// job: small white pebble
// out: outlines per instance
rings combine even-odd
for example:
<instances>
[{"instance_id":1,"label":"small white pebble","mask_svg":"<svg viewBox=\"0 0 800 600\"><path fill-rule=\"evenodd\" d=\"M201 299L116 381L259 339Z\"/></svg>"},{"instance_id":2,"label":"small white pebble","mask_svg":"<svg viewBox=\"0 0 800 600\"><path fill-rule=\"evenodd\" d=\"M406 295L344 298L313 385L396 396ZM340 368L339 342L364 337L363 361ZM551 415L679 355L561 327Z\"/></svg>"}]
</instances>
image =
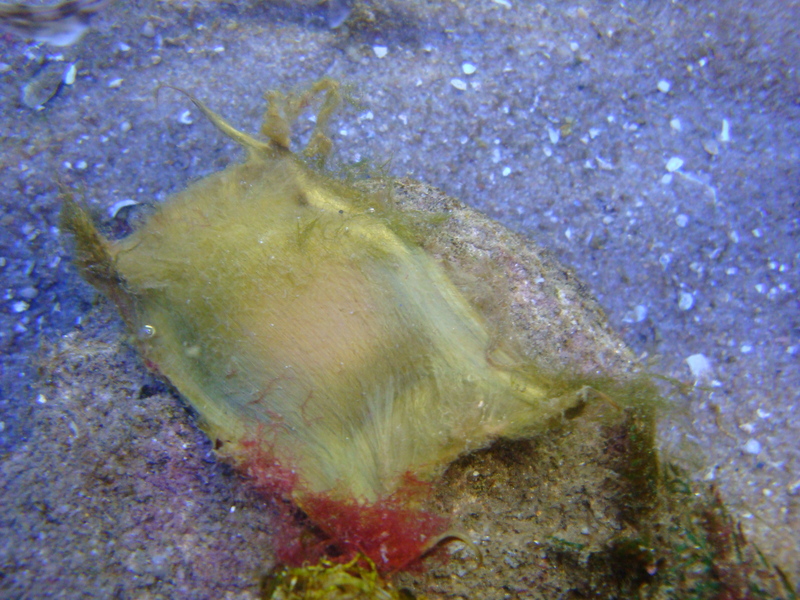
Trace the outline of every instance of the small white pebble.
<instances>
[{"instance_id":1,"label":"small white pebble","mask_svg":"<svg viewBox=\"0 0 800 600\"><path fill-rule=\"evenodd\" d=\"M669 92L671 88L671 85L669 81L663 79L658 82L657 87L660 92L665 93L665 94Z\"/></svg>"},{"instance_id":2,"label":"small white pebble","mask_svg":"<svg viewBox=\"0 0 800 600\"><path fill-rule=\"evenodd\" d=\"M131 46L121 41L118 45L119 50L122 52L127 52L131 50Z\"/></svg>"},{"instance_id":3,"label":"small white pebble","mask_svg":"<svg viewBox=\"0 0 800 600\"><path fill-rule=\"evenodd\" d=\"M548 127L548 135L549 139L552 144L557 144L560 138L560 131L557 129Z\"/></svg>"},{"instance_id":4,"label":"small white pebble","mask_svg":"<svg viewBox=\"0 0 800 600\"><path fill-rule=\"evenodd\" d=\"M67 69L64 74L63 81L65 85L72 85L75 83L77 71L77 68L75 64L71 64Z\"/></svg>"},{"instance_id":5,"label":"small white pebble","mask_svg":"<svg viewBox=\"0 0 800 600\"><path fill-rule=\"evenodd\" d=\"M763 232L760 228L756 228L751 231L752 235L756 238L760 238L763 236Z\"/></svg>"},{"instance_id":6,"label":"small white pebble","mask_svg":"<svg viewBox=\"0 0 800 600\"><path fill-rule=\"evenodd\" d=\"M760 443L755 439L751 438L744 444L743 449L744 452L751 455L757 455L761 452L762 448Z\"/></svg>"},{"instance_id":7,"label":"small white pebble","mask_svg":"<svg viewBox=\"0 0 800 600\"><path fill-rule=\"evenodd\" d=\"M191 117L191 113L189 110L185 110L178 118L178 121L183 124L188 125L192 124L193 123L193 119Z\"/></svg>"},{"instance_id":8,"label":"small white pebble","mask_svg":"<svg viewBox=\"0 0 800 600\"><path fill-rule=\"evenodd\" d=\"M678 157L671 157L667 162L665 167L667 171L671 173L676 171L680 169L684 164L684 160Z\"/></svg>"},{"instance_id":9,"label":"small white pebble","mask_svg":"<svg viewBox=\"0 0 800 600\"><path fill-rule=\"evenodd\" d=\"M465 91L467 89L467 85L466 82L461 79L457 78L452 78L450 81L451 85L456 89L461 91Z\"/></svg>"},{"instance_id":10,"label":"small white pebble","mask_svg":"<svg viewBox=\"0 0 800 600\"><path fill-rule=\"evenodd\" d=\"M21 300L12 303L11 307L13 312L17 313L21 313L27 311L30 305L26 302Z\"/></svg>"},{"instance_id":11,"label":"small white pebble","mask_svg":"<svg viewBox=\"0 0 800 600\"><path fill-rule=\"evenodd\" d=\"M108 87L114 89L120 88L124 80L123 78L119 78L112 80L108 83Z\"/></svg>"},{"instance_id":12,"label":"small white pebble","mask_svg":"<svg viewBox=\"0 0 800 600\"><path fill-rule=\"evenodd\" d=\"M661 183L664 185L669 185L672 181L674 176L670 173L666 173L668 174L664 174L661 178Z\"/></svg>"},{"instance_id":13,"label":"small white pebble","mask_svg":"<svg viewBox=\"0 0 800 600\"><path fill-rule=\"evenodd\" d=\"M372 49L376 57L380 59L384 58L388 53L388 47L379 45L375 45Z\"/></svg>"},{"instance_id":14,"label":"small white pebble","mask_svg":"<svg viewBox=\"0 0 800 600\"><path fill-rule=\"evenodd\" d=\"M773 494L772 490L768 489L769 488L765 488L762 490L762 494L767 498L771 497Z\"/></svg>"},{"instance_id":15,"label":"small white pebble","mask_svg":"<svg viewBox=\"0 0 800 600\"><path fill-rule=\"evenodd\" d=\"M579 48L579 44L578 43L573 41L574 42L570 42L569 46L571 51L573 52L577 52Z\"/></svg>"},{"instance_id":16,"label":"small white pebble","mask_svg":"<svg viewBox=\"0 0 800 600\"><path fill-rule=\"evenodd\" d=\"M462 65L462 72L466 75L471 75L475 73L477 69L477 67L473 64L468 62L464 62Z\"/></svg>"},{"instance_id":17,"label":"small white pebble","mask_svg":"<svg viewBox=\"0 0 800 600\"><path fill-rule=\"evenodd\" d=\"M491 0L495 3L504 7L508 9L512 8L512 4L507 0Z\"/></svg>"},{"instance_id":18,"label":"small white pebble","mask_svg":"<svg viewBox=\"0 0 800 600\"><path fill-rule=\"evenodd\" d=\"M728 119L723 119L722 122L721 131L719 137L719 142L726 143L730 142L730 125Z\"/></svg>"},{"instance_id":19,"label":"small white pebble","mask_svg":"<svg viewBox=\"0 0 800 600\"><path fill-rule=\"evenodd\" d=\"M679 118L674 118L670 120L670 127L675 131L681 132L682 128L682 124Z\"/></svg>"},{"instance_id":20,"label":"small white pebble","mask_svg":"<svg viewBox=\"0 0 800 600\"><path fill-rule=\"evenodd\" d=\"M689 311L693 306L694 302L694 298L692 294L687 292L681 292L679 296L679 300L678 305L679 309L683 311Z\"/></svg>"},{"instance_id":21,"label":"small white pebble","mask_svg":"<svg viewBox=\"0 0 800 600\"><path fill-rule=\"evenodd\" d=\"M759 408L756 412L759 418L766 419L770 418L773 415L769 412L767 412Z\"/></svg>"},{"instance_id":22,"label":"small white pebble","mask_svg":"<svg viewBox=\"0 0 800 600\"><path fill-rule=\"evenodd\" d=\"M542 149L546 157L551 157L553 153L552 149L549 146L545 145Z\"/></svg>"},{"instance_id":23,"label":"small white pebble","mask_svg":"<svg viewBox=\"0 0 800 600\"><path fill-rule=\"evenodd\" d=\"M719 153L719 146L716 140L712 139L702 140L702 145L704 149L709 155L714 156Z\"/></svg>"},{"instance_id":24,"label":"small white pebble","mask_svg":"<svg viewBox=\"0 0 800 600\"><path fill-rule=\"evenodd\" d=\"M686 227L689 221L689 219L687 215L683 214L679 214L675 219L675 223L681 228Z\"/></svg>"},{"instance_id":25,"label":"small white pebble","mask_svg":"<svg viewBox=\"0 0 800 600\"><path fill-rule=\"evenodd\" d=\"M753 346L748 344L742 344L740 347L740 352L743 354L747 354L753 351Z\"/></svg>"},{"instance_id":26,"label":"small white pebble","mask_svg":"<svg viewBox=\"0 0 800 600\"><path fill-rule=\"evenodd\" d=\"M84 160L80 160L75 164L75 168L79 170L86 170L88 167L88 162Z\"/></svg>"},{"instance_id":27,"label":"small white pebble","mask_svg":"<svg viewBox=\"0 0 800 600\"><path fill-rule=\"evenodd\" d=\"M766 287L764 284L760 283L754 286L755 290L760 293L762 293L762 294L766 292Z\"/></svg>"},{"instance_id":28,"label":"small white pebble","mask_svg":"<svg viewBox=\"0 0 800 600\"><path fill-rule=\"evenodd\" d=\"M45 395L40 393L36 398L36 402L40 404L45 404L47 403L47 399Z\"/></svg>"},{"instance_id":29,"label":"small white pebble","mask_svg":"<svg viewBox=\"0 0 800 600\"><path fill-rule=\"evenodd\" d=\"M212 50L217 54L225 52L225 47L223 46L217 46Z\"/></svg>"},{"instance_id":30,"label":"small white pebble","mask_svg":"<svg viewBox=\"0 0 800 600\"><path fill-rule=\"evenodd\" d=\"M589 135L591 139L594 139L601 134L601 130L597 128L590 128L589 131Z\"/></svg>"},{"instance_id":31,"label":"small white pebble","mask_svg":"<svg viewBox=\"0 0 800 600\"><path fill-rule=\"evenodd\" d=\"M711 375L712 369L711 363L705 355L699 353L691 355L685 359L685 361L689 367L692 374L697 380L703 379Z\"/></svg>"},{"instance_id":32,"label":"small white pebble","mask_svg":"<svg viewBox=\"0 0 800 600\"><path fill-rule=\"evenodd\" d=\"M231 506L230 509L230 513L232 514L236 512L236 508L235 506Z\"/></svg>"},{"instance_id":33,"label":"small white pebble","mask_svg":"<svg viewBox=\"0 0 800 600\"><path fill-rule=\"evenodd\" d=\"M128 121L123 121L120 125L120 129L124 134L132 129L132 124Z\"/></svg>"},{"instance_id":34,"label":"small white pebble","mask_svg":"<svg viewBox=\"0 0 800 600\"><path fill-rule=\"evenodd\" d=\"M505 178L506 177L510 175L512 171L510 167L505 167L502 172L502 174Z\"/></svg>"},{"instance_id":35,"label":"small white pebble","mask_svg":"<svg viewBox=\"0 0 800 600\"><path fill-rule=\"evenodd\" d=\"M647 316L648 311L646 306L642 305L637 305L634 310L634 317L636 322L641 322L645 320Z\"/></svg>"}]
</instances>

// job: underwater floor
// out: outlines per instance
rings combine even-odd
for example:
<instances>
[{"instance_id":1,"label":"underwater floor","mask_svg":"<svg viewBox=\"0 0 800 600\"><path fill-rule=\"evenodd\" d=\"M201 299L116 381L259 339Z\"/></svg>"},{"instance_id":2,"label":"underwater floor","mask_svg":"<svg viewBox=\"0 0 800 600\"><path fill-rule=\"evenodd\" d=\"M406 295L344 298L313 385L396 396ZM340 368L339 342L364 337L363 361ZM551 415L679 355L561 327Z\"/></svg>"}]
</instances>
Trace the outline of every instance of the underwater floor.
<instances>
[{"instance_id":1,"label":"underwater floor","mask_svg":"<svg viewBox=\"0 0 800 600\"><path fill-rule=\"evenodd\" d=\"M1 189L0 268L3 298L0 314L0 470L0 588L13 597L36 597L58 588L58 597L255 597L254 575L270 560L271 517L256 494L213 457L212 450L178 401L121 341L123 326L70 265L70 252L58 230L59 188L72 189L101 216L106 233L129 233L151 204L241 157L183 96L152 91L162 82L189 90L240 129L257 132L267 90L296 88L327 75L349 85L357 101L335 117L332 136L340 162L389 162L389 173L430 184L547 247L588 285L625 341L654 373L696 386L672 387L660 425L661 450L701 481L712 481L749 539L796 582L800 576L800 407L800 219L800 116L798 75L800 3L777 0L649 3L541 0L382 0L354 4L350 22L332 31L323 6L311 1L138 0L112 3L94 17L91 31L70 47L34 44L9 33L0 38ZM21 101L26 84L50 89L73 64L75 80L34 110ZM48 389L59 389L60 402L46 396Z\"/></svg>"}]
</instances>

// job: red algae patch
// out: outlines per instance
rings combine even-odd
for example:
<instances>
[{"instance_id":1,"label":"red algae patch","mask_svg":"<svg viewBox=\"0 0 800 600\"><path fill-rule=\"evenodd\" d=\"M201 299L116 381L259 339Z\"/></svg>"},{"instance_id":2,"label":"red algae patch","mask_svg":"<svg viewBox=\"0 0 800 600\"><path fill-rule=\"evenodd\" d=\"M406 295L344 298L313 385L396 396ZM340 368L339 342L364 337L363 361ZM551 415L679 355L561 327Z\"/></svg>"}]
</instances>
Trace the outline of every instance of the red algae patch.
<instances>
[{"instance_id":1,"label":"red algae patch","mask_svg":"<svg viewBox=\"0 0 800 600\"><path fill-rule=\"evenodd\" d=\"M311 495L303 500L303 509L324 536L323 542L338 553L337 561L349 561L359 554L369 557L381 572L393 572L421 566L420 560L431 548L432 543L448 530L449 522L447 518L436 513L420 509L408 508L404 496L400 493L372 503L363 503L333 498L326 494Z\"/></svg>"},{"instance_id":2,"label":"red algae patch","mask_svg":"<svg viewBox=\"0 0 800 600\"><path fill-rule=\"evenodd\" d=\"M279 517L275 536L276 552L280 562L289 566L312 564L324 559L337 563L349 562L361 555L366 556L382 574L421 567L421 559L449 529L449 519L422 507L429 498L433 487L408 473L399 489L390 495L372 502L337 498L327 493L307 493L295 468L283 462L263 446L251 441L241 444L249 450L247 458L239 463L240 469L271 504Z\"/></svg>"}]
</instances>

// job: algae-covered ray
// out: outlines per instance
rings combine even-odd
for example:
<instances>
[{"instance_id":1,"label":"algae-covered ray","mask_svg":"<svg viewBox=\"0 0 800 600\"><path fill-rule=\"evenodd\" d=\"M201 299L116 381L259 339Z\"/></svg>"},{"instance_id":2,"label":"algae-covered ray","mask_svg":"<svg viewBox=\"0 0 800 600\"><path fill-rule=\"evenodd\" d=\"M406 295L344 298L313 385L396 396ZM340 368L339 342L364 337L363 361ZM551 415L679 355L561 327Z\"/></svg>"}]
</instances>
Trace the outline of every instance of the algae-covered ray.
<instances>
[{"instance_id":1,"label":"algae-covered ray","mask_svg":"<svg viewBox=\"0 0 800 600\"><path fill-rule=\"evenodd\" d=\"M324 129L339 100L339 86L327 78L298 95L269 94L261 141L235 129L192 97L193 101L220 130L247 150L247 160L205 178L167 200L142 228L120 241L107 241L97 231L87 213L72 200L65 201L63 227L75 234L77 262L86 279L112 299L135 336L147 363L167 377L199 413L203 427L223 455L291 496L300 506L320 514L330 510L329 501L379 503L411 480L428 480L459 454L486 445L498 437L521 437L541 429L578 402L583 381L543 372L499 338L491 313L464 282L472 277L450 264L446 269L423 242L434 228L425 216L397 212L387 194L363 192L310 166L331 149ZM311 139L302 156L289 150L291 121L322 91L325 95Z\"/></svg>"}]
</instances>

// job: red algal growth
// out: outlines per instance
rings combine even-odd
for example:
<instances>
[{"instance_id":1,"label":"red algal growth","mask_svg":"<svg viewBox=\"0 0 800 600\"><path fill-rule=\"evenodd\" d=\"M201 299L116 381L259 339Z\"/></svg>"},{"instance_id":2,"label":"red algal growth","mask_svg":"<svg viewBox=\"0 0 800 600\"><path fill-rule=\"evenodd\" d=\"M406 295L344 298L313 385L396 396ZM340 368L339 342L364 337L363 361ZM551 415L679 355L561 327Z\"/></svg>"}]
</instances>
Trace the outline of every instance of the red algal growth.
<instances>
[{"instance_id":1,"label":"red algal growth","mask_svg":"<svg viewBox=\"0 0 800 600\"><path fill-rule=\"evenodd\" d=\"M407 474L400 489L391 495L371 503L361 502L354 499L337 499L326 493L319 494L303 493L303 485L294 469L284 464L268 450L254 443L244 443L248 456L239 466L242 471L252 478L256 487L271 499L280 519L276 536L278 559L287 566L299 566L305 563L317 563L322 557L338 563L348 562L361 553L370 558L381 572L388 573L419 566L422 557L448 529L448 520L443 516L416 508L430 492L430 486Z\"/></svg>"},{"instance_id":2,"label":"red algal growth","mask_svg":"<svg viewBox=\"0 0 800 600\"><path fill-rule=\"evenodd\" d=\"M327 538L327 544L341 553L335 560L348 561L360 553L369 557L382 572L393 572L414 566L441 534L447 530L448 523L446 518L434 513L408 507L404 500L405 494L396 494L369 504L350 500L343 501L320 494L303 499L303 509L310 519Z\"/></svg>"}]
</instances>

